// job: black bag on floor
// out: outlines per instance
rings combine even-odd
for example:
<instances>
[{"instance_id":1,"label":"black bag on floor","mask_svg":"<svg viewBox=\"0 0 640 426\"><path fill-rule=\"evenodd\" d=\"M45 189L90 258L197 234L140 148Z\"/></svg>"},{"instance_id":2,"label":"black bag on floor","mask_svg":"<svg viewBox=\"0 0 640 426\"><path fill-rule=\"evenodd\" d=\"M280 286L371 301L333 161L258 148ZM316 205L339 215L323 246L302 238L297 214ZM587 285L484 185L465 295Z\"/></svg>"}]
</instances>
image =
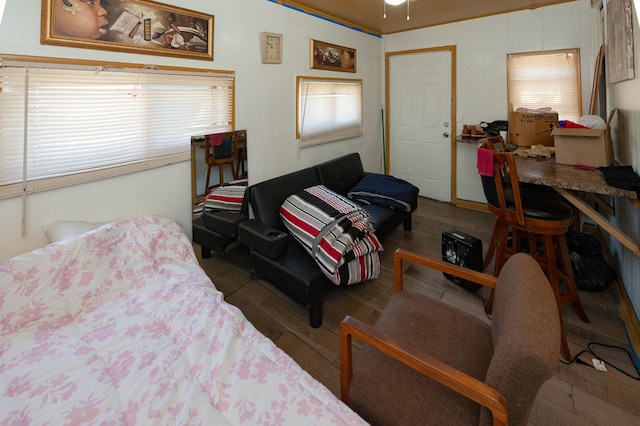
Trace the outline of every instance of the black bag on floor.
<instances>
[{"instance_id":1,"label":"black bag on floor","mask_svg":"<svg viewBox=\"0 0 640 426\"><path fill-rule=\"evenodd\" d=\"M607 263L602 255L602 247L597 238L590 234L577 232L570 229L566 235L569 252L572 265L577 288L586 291L601 291L607 289L617 277L616 273Z\"/></svg>"}]
</instances>

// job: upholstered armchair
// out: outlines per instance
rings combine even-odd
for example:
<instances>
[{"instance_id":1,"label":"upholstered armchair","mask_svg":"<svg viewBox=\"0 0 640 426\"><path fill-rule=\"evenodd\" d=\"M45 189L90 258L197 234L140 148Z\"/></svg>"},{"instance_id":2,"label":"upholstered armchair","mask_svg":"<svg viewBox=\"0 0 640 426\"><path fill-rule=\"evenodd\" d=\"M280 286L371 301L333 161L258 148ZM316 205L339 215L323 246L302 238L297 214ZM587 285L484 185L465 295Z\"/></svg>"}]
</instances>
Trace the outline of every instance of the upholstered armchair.
<instances>
[{"instance_id":1,"label":"upholstered armchair","mask_svg":"<svg viewBox=\"0 0 640 426\"><path fill-rule=\"evenodd\" d=\"M371 424L496 425L526 425L531 408L541 385L554 374L559 354L560 332L558 309L551 286L537 262L527 254L517 254L508 259L498 278L399 249L394 255L395 291L374 327L347 316L340 325L341 399ZM405 261L431 268L495 289L493 315L490 321L472 315L444 302L416 292L402 291ZM352 360L352 336L365 343Z\"/></svg>"}]
</instances>

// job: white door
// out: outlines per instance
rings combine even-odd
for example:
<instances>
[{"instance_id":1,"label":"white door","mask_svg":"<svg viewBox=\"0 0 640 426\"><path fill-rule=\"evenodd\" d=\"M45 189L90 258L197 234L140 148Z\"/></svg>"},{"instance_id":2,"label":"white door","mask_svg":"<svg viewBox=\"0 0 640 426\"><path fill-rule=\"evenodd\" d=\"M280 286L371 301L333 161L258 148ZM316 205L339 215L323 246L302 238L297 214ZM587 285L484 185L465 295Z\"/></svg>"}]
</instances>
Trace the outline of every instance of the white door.
<instances>
[{"instance_id":1,"label":"white door","mask_svg":"<svg viewBox=\"0 0 640 426\"><path fill-rule=\"evenodd\" d=\"M451 103L451 51L442 51L402 54L390 56L389 68L390 94L389 116L390 122L389 138L390 150L390 171L392 175L410 182L419 188L421 196L447 202L451 201Z\"/></svg>"}]
</instances>

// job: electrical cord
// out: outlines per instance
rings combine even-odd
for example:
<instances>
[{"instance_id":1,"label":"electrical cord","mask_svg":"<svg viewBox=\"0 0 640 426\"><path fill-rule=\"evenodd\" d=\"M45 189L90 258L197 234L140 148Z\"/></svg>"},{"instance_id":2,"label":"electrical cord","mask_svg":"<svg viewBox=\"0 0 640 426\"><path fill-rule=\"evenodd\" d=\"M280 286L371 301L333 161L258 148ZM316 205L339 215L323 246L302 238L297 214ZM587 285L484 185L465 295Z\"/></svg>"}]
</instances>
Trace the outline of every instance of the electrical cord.
<instances>
[{"instance_id":1,"label":"electrical cord","mask_svg":"<svg viewBox=\"0 0 640 426\"><path fill-rule=\"evenodd\" d=\"M633 380L640 380L640 370L636 366L630 353L627 349L619 346L610 345L594 342L587 343L587 349L582 350L569 361L559 360L566 365L573 363L584 365L592 368L596 368L591 364L582 360L580 356L586 353L591 354L595 358L605 363ZM624 351L628 357L631 364L637 374L637 376L632 375L596 354L592 348L592 346L597 346L598 346L620 350Z\"/></svg>"}]
</instances>

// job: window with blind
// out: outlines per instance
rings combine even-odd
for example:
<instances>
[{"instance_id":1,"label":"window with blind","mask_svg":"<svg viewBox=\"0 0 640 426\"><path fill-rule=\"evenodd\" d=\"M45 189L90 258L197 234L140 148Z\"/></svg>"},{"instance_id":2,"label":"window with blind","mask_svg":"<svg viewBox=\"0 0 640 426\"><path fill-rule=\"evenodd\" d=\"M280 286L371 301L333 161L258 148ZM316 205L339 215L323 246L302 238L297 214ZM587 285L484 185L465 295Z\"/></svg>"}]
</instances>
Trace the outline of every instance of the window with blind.
<instances>
[{"instance_id":1,"label":"window with blind","mask_svg":"<svg viewBox=\"0 0 640 426\"><path fill-rule=\"evenodd\" d=\"M521 108L535 109L549 107L558 113L560 119L576 121L581 115L580 64L579 49L560 50L507 54L508 101L510 110Z\"/></svg>"},{"instance_id":2,"label":"window with blind","mask_svg":"<svg viewBox=\"0 0 640 426\"><path fill-rule=\"evenodd\" d=\"M296 118L297 132L296 136L299 140L302 147L362 136L362 81L351 79L334 79L310 77L297 77L297 111Z\"/></svg>"},{"instance_id":3,"label":"window with blind","mask_svg":"<svg viewBox=\"0 0 640 426\"><path fill-rule=\"evenodd\" d=\"M49 189L157 167L189 159L191 136L231 130L233 126L234 92L234 74L230 72L167 70L86 65L69 65L13 61L4 59L0 68L0 198Z\"/></svg>"}]
</instances>

